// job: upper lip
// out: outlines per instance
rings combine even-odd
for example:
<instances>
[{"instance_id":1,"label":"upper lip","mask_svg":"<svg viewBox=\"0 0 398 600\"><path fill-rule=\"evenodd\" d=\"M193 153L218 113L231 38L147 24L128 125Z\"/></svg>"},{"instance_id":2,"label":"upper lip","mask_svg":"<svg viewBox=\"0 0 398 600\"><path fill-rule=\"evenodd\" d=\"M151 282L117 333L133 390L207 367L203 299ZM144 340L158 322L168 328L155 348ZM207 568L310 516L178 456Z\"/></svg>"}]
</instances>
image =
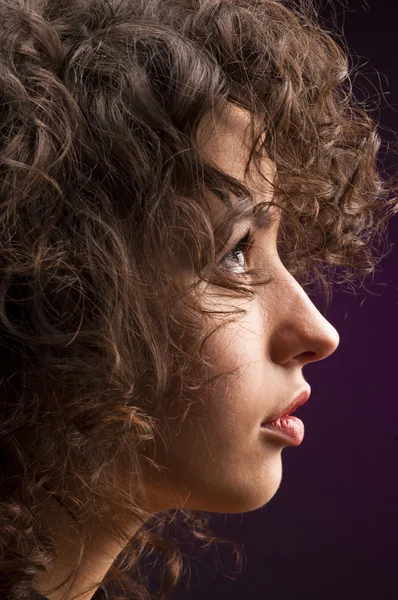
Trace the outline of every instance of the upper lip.
<instances>
[{"instance_id":1,"label":"upper lip","mask_svg":"<svg viewBox=\"0 0 398 600\"><path fill-rule=\"evenodd\" d=\"M285 408L281 410L266 421L264 421L261 425L270 423L282 417L292 414L298 407L303 405L308 399L311 393L311 389L308 384L303 388L301 388L292 401Z\"/></svg>"}]
</instances>

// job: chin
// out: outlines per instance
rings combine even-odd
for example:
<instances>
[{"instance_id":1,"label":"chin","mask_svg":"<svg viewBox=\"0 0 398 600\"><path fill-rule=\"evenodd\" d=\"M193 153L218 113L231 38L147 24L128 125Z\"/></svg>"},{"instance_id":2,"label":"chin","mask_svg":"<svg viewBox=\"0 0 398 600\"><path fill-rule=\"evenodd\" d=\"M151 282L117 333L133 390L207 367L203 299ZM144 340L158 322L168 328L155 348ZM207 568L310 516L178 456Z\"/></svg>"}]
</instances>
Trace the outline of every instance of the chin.
<instances>
[{"instance_id":1,"label":"chin","mask_svg":"<svg viewBox=\"0 0 398 600\"><path fill-rule=\"evenodd\" d=\"M270 472L265 480L258 477L252 480L249 485L246 480L238 483L236 481L226 489L214 489L205 496L197 497L191 496L185 508L195 510L218 513L245 513L260 509L270 501L276 494L281 484L281 470L275 468L271 474Z\"/></svg>"},{"instance_id":2,"label":"chin","mask_svg":"<svg viewBox=\"0 0 398 600\"><path fill-rule=\"evenodd\" d=\"M270 501L277 493L281 484L282 478L282 465L279 454L279 460L271 461L263 473L259 473L256 480L253 475L253 480L250 485L246 485L239 502L235 503L241 508L225 512L248 512L260 509Z\"/></svg>"},{"instance_id":3,"label":"chin","mask_svg":"<svg viewBox=\"0 0 398 600\"><path fill-rule=\"evenodd\" d=\"M279 484L271 489L266 490L251 496L243 495L229 498L223 500L219 499L214 502L206 502L205 506L197 507L198 510L202 510L210 512L230 514L232 513L236 514L249 512L257 510L261 508L269 502L274 496L278 490Z\"/></svg>"}]
</instances>

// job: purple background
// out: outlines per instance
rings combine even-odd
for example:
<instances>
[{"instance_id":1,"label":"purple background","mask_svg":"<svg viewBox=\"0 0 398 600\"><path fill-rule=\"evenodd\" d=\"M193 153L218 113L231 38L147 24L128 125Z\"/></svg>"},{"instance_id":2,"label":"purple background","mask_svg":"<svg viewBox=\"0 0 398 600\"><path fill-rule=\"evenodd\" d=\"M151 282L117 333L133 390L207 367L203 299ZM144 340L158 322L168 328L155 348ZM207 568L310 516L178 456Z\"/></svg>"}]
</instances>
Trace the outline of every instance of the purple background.
<instances>
[{"instance_id":1,"label":"purple background","mask_svg":"<svg viewBox=\"0 0 398 600\"><path fill-rule=\"evenodd\" d=\"M192 588L187 595L185 579L177 588L173 598L205 599L296 600L357 599L366 600L398 598L398 486L396 477L398 453L398 406L396 388L398 353L396 341L398 330L398 216L390 221L389 238L395 245L380 266L374 282L367 284L368 291L357 289L355 294L337 291L326 316L341 334L340 346L329 359L304 368L304 374L313 389L310 400L298 413L305 423L305 439L299 447L287 447L282 451L283 475L281 486L272 500L261 509L242 515L213 515L211 524L217 534L241 542L247 555L241 574L235 572L231 547L220 544L218 553L213 549L199 554L192 545L180 546L190 555L192 564ZM368 82L361 77L357 96L369 99L374 108L373 116L383 127L398 131L397 99L398 87L395 2L348 0L345 10L338 1L333 3L355 65L361 65ZM392 150L382 161L391 174L397 168ZM384 140L395 140L394 133L381 129ZM378 111L377 93L381 87L384 92Z\"/></svg>"}]
</instances>

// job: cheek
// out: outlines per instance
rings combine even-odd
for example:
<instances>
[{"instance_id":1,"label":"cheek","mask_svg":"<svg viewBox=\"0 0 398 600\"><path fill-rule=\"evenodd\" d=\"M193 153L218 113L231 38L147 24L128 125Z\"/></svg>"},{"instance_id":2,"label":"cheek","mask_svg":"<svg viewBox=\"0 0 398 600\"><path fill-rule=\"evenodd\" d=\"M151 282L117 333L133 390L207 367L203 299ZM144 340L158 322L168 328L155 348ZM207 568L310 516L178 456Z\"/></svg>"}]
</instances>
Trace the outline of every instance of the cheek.
<instances>
[{"instance_id":1,"label":"cheek","mask_svg":"<svg viewBox=\"0 0 398 600\"><path fill-rule=\"evenodd\" d=\"M235 479L237 488L249 491L251 483L251 469L259 470L259 478L275 482L269 489L275 489L280 475L266 459L267 450L261 442L259 428L268 407L273 405L272 392L272 365L267 359L267 349L263 313L254 307L239 323L232 323L209 338L203 349L203 355L208 365L197 365L202 375L205 370L205 379L210 379L221 373L225 373L196 390L185 394L189 409L185 419L181 422L181 416L184 410L176 405L164 412L161 418L160 428L162 435L156 441L156 450L152 460L164 467L162 475L152 472L154 479L153 490L171 490L167 494L183 494L184 490L206 489L211 496L211 486L216 490L232 488L228 491L231 498Z\"/></svg>"},{"instance_id":2,"label":"cheek","mask_svg":"<svg viewBox=\"0 0 398 600\"><path fill-rule=\"evenodd\" d=\"M266 388L272 389L272 379L270 370L265 357L266 352L264 338L261 334L259 324L262 320L260 313L250 315L250 319L233 324L211 336L204 346L203 355L208 364L199 368L205 379L211 380L193 393L185 394L189 408L185 420L181 422L181 416L184 410L174 404L173 410L169 409L162 419L162 430L166 435L168 450L162 442L162 459L171 462L184 462L187 458L201 461L210 446L218 453L235 444L240 436L244 437L253 432L262 419L267 407Z\"/></svg>"},{"instance_id":3,"label":"cheek","mask_svg":"<svg viewBox=\"0 0 398 600\"><path fill-rule=\"evenodd\" d=\"M154 472L150 490L153 498L161 500L160 507L175 508L189 508L219 512L244 512L254 510L264 505L275 493L281 481L281 467L280 450L275 447L267 446L260 431L264 402L263 394L259 394L249 379L237 386L225 386L220 383L216 388L203 393L203 404L190 414L178 429L177 425L170 425L169 446L160 445L155 459L163 468L161 476Z\"/></svg>"},{"instance_id":4,"label":"cheek","mask_svg":"<svg viewBox=\"0 0 398 600\"><path fill-rule=\"evenodd\" d=\"M203 348L203 357L207 364L199 367L202 374L204 373L204 383L195 394L194 403L187 419L182 425L188 436L197 436L199 432L194 424L198 422L210 433L214 427L220 438L220 423L227 437L228 431L237 431L237 419L243 419L247 423L258 418L265 405L265 390L272 385L272 365L268 359L267 332L264 323L264 313L254 302L247 308L247 314L240 318L239 322L232 323L218 331L207 340Z\"/></svg>"},{"instance_id":5,"label":"cheek","mask_svg":"<svg viewBox=\"0 0 398 600\"><path fill-rule=\"evenodd\" d=\"M217 339L206 347L206 358L213 367L215 373L225 373L220 379L215 381L212 387L214 402L211 406L216 413L219 407L225 415L230 409L235 414L240 414L247 409L250 410L252 404L255 403L258 391L264 388L266 377L270 378L267 344L267 333L264 326L264 316L257 307L252 306L246 316L238 323L230 324L228 329L221 332ZM220 398L222 403L220 408Z\"/></svg>"},{"instance_id":6,"label":"cheek","mask_svg":"<svg viewBox=\"0 0 398 600\"><path fill-rule=\"evenodd\" d=\"M214 368L215 372L230 370L236 367L243 368L253 362L263 361L266 353L268 333L266 327L266 316L264 308L260 304L253 301L251 305L246 304L247 315L241 315L235 323L230 323L211 336L204 346L204 357Z\"/></svg>"}]
</instances>

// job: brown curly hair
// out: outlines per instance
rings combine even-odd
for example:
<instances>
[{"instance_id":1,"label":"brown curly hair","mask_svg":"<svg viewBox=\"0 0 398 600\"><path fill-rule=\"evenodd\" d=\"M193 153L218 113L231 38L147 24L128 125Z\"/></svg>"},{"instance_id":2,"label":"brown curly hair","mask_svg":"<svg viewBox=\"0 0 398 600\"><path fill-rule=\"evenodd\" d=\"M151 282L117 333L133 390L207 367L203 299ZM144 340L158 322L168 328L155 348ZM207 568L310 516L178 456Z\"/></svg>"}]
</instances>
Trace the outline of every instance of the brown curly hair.
<instances>
[{"instance_id":1,"label":"brown curly hair","mask_svg":"<svg viewBox=\"0 0 398 600\"><path fill-rule=\"evenodd\" d=\"M67 505L103 515L126 511L143 524L109 571L104 581L118 580L124 591L120 598L151 598L138 566L146 550L160 552L168 561L157 598L167 598L184 573L183 554L162 534L166 523L185 522L196 538L209 544L219 541L210 530L206 513L184 510L153 514L145 508L142 468L146 449L157 431L157 416L172 386L184 414L184 390L199 383L188 378L190 362L198 357L206 339L198 317L207 314L192 291L202 280L251 299L267 281L261 269L251 270L245 283L219 268L215 257L228 239L237 216L253 211L256 191L202 159L196 135L204 115L234 104L250 116L252 146L245 173L253 163L261 178L264 153L276 164L273 201L258 205L265 212L273 203L282 209L279 245L282 261L304 287L318 282L329 295L332 283L345 283L371 275L382 257L377 249L396 206L393 183L383 177L376 164L380 141L376 125L353 95L348 53L322 28L313 3L264 0L0 0L0 343L4 351L1 366L0 596L6 600L26 598L38 573L50 566L56 551L50 533L39 528L34 497L38 489L67 501ZM115 464L128 468L135 497L109 493L116 487ZM66 484L69 480L93 491L88 506L82 508ZM227 208L220 223L209 219L209 195L218 197ZM182 268L191 270L194 283L185 289L178 275ZM181 342L184 330L193 338L189 349Z\"/></svg>"}]
</instances>

